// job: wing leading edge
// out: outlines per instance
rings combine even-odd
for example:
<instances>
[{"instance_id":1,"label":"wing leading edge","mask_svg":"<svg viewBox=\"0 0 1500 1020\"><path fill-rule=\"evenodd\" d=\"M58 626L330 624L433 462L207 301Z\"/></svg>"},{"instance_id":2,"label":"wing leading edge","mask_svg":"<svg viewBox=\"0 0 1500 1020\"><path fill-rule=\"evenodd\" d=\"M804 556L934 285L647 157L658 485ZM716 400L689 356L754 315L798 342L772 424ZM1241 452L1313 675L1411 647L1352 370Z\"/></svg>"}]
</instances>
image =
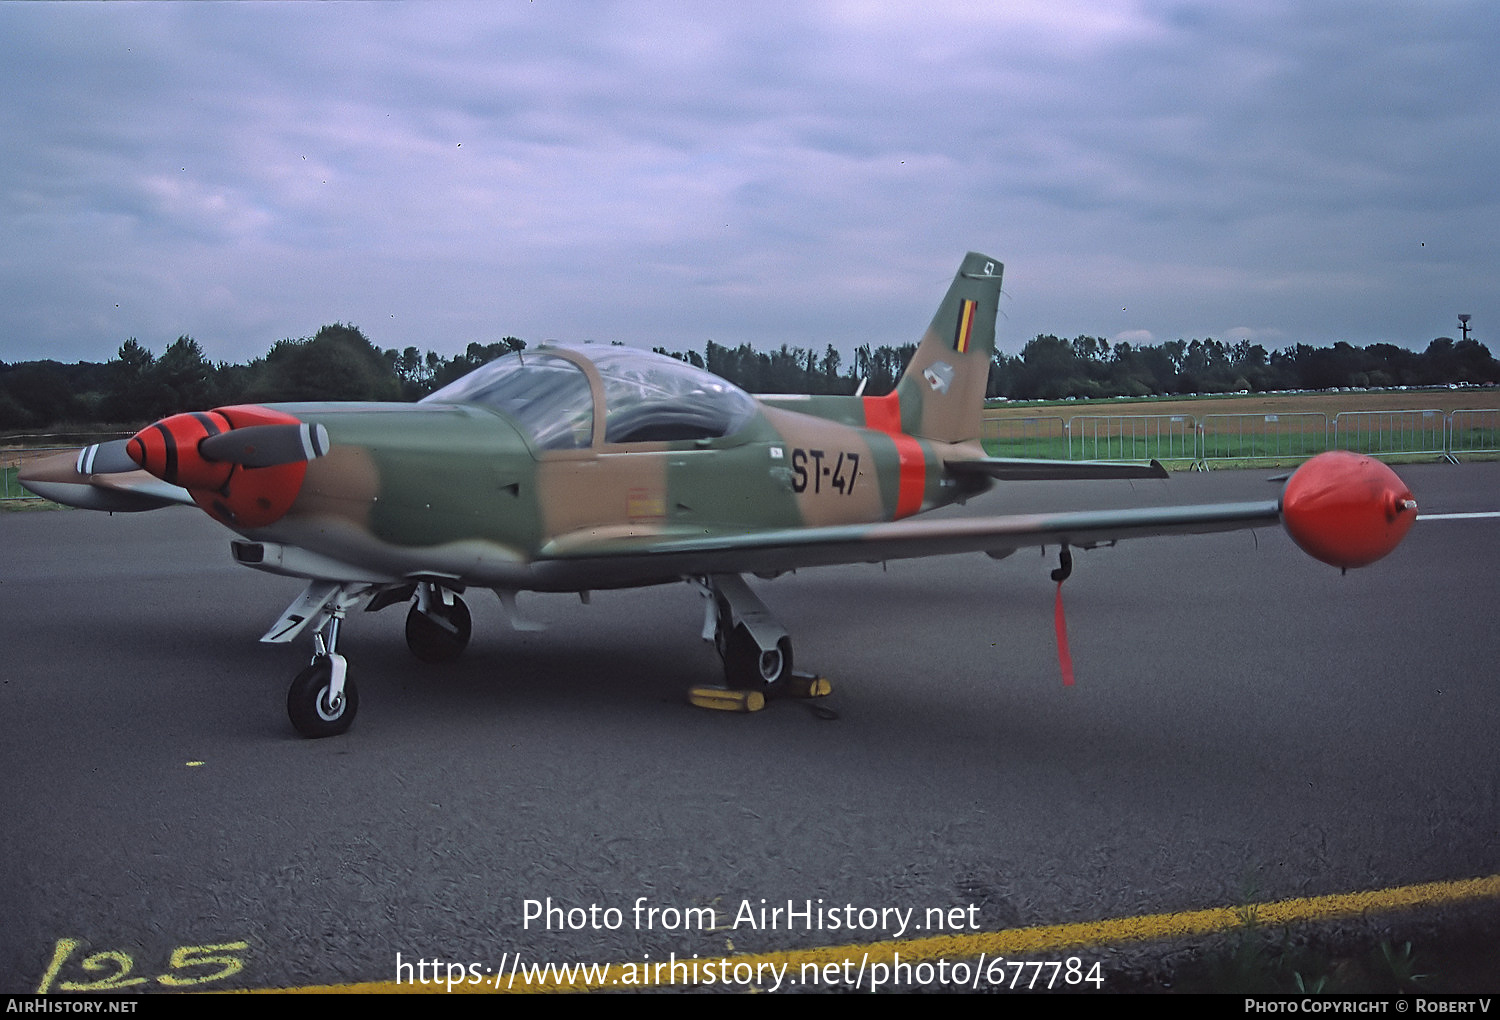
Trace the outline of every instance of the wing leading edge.
<instances>
[{"instance_id":1,"label":"wing leading edge","mask_svg":"<svg viewBox=\"0 0 1500 1020\"><path fill-rule=\"evenodd\" d=\"M1085 547L1138 537L1211 533L1280 524L1280 501L949 519L928 519L864 525L845 525L704 536L616 535L584 532L558 538L543 547L539 559L579 566L589 563L609 572L673 573L683 575L778 571L798 568L981 551L999 556L1024 547L1065 543Z\"/></svg>"}]
</instances>

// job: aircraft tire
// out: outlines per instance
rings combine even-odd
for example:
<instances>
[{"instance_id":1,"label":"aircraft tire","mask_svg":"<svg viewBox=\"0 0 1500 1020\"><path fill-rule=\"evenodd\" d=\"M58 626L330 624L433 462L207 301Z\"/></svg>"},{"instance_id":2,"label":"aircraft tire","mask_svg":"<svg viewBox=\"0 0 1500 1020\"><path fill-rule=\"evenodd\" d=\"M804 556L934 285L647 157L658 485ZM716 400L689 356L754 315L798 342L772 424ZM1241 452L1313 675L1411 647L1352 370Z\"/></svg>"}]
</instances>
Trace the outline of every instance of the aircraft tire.
<instances>
[{"instance_id":1,"label":"aircraft tire","mask_svg":"<svg viewBox=\"0 0 1500 1020\"><path fill-rule=\"evenodd\" d=\"M296 676L289 689L287 701L288 715L295 729L304 737L318 738L343 734L352 723L358 709L358 692L351 679L345 678L342 697L338 706L330 707L327 699L332 673L331 665L327 659L320 658Z\"/></svg>"},{"instance_id":2,"label":"aircraft tire","mask_svg":"<svg viewBox=\"0 0 1500 1020\"><path fill-rule=\"evenodd\" d=\"M727 685L732 689L761 690L774 686L792 674L792 651L790 639L783 636L774 651L763 652L743 624L736 627L727 640L724 655L724 661Z\"/></svg>"},{"instance_id":3,"label":"aircraft tire","mask_svg":"<svg viewBox=\"0 0 1500 1020\"><path fill-rule=\"evenodd\" d=\"M727 662L729 641L729 637L733 629L732 616L727 603L719 597L716 601L717 609L717 620L714 638L715 649L721 660Z\"/></svg>"},{"instance_id":4,"label":"aircraft tire","mask_svg":"<svg viewBox=\"0 0 1500 1020\"><path fill-rule=\"evenodd\" d=\"M455 596L452 607L435 600L430 613L422 613L414 603L407 616L405 634L409 650L419 660L434 664L452 661L462 654L470 640L472 632L472 618L469 610L462 598Z\"/></svg>"}]
</instances>

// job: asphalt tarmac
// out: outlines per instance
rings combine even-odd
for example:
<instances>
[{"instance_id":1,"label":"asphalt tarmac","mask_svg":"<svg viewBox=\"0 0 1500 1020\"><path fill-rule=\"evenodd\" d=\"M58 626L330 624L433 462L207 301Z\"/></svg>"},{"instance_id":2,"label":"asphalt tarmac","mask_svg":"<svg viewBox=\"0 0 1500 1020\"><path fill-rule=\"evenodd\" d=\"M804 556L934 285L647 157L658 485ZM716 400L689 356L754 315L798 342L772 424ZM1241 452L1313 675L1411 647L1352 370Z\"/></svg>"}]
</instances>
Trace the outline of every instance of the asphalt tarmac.
<instances>
[{"instance_id":1,"label":"asphalt tarmac","mask_svg":"<svg viewBox=\"0 0 1500 1020\"><path fill-rule=\"evenodd\" d=\"M396 980L399 959L478 965L660 961L935 935L939 915L959 934L1194 909L1500 874L1500 756L1496 749L1500 520L1422 521L1390 559L1345 576L1302 555L1280 531L1144 540L1079 554L1064 593L1077 685L1062 687L1053 632L1054 558L1025 550L999 563L978 555L806 571L755 585L792 632L798 665L830 676L835 693L819 705L776 701L758 715L717 714L685 705L686 688L718 677L715 652L699 639L703 602L686 584L577 598L521 595L521 609L548 629L513 632L490 593L470 592L476 639L458 664L426 667L405 651L402 607L351 618L342 641L361 694L360 716L343 738L301 740L284 717L286 688L310 650L256 643L300 584L233 565L225 531L194 510L142 514L0 513L0 804L0 992L268 988ZM1010 485L958 512L981 513L1269 498L1268 471L1176 475L1170 481ZM1500 464L1401 467L1427 514L1500 510ZM1108 983L1125 950L1085 951Z\"/></svg>"}]
</instances>

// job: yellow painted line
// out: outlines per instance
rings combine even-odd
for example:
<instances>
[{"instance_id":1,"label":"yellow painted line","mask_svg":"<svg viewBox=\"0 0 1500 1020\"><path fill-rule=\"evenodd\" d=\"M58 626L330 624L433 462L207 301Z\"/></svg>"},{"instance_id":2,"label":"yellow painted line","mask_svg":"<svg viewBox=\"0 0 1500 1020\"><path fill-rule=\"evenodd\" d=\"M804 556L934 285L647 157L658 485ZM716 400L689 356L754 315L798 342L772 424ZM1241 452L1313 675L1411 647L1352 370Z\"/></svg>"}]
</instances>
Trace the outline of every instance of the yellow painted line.
<instances>
[{"instance_id":1,"label":"yellow painted line","mask_svg":"<svg viewBox=\"0 0 1500 1020\"><path fill-rule=\"evenodd\" d=\"M711 964L722 975L726 966L755 969L788 966L793 975L805 964L894 963L898 953L903 963L973 959L983 954L990 958L1065 949L1193 937L1232 929L1248 923L1279 926L1500 897L1500 874L1482 878L1422 884L1371 891L1282 900L1268 903L1045 926L721 957L677 957L678 962L701 968ZM453 985L452 992L539 992L584 991L602 987L640 989L671 984L665 959L594 965L563 965L578 973L590 973L590 979L557 980L553 970L551 980L528 981L519 970L511 987L487 974L486 981L497 985ZM424 993L448 991L445 983L386 982L253 990L263 992L328 993ZM522 964L522 969L546 965L540 957ZM662 980L648 980L655 971Z\"/></svg>"}]
</instances>

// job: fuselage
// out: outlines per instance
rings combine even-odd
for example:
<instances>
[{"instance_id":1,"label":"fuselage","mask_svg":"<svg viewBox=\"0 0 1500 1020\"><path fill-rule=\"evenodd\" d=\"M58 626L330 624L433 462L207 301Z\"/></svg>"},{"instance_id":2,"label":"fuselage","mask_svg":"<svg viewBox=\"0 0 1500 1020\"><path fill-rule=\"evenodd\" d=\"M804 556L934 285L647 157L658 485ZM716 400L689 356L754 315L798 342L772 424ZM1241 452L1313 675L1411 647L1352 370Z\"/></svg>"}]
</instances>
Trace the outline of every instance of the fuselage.
<instances>
[{"instance_id":1,"label":"fuselage","mask_svg":"<svg viewBox=\"0 0 1500 1020\"><path fill-rule=\"evenodd\" d=\"M550 555L578 542L728 535L750 531L889 521L973 494L975 487L955 484L941 468L953 447L757 403L753 413L730 435L607 442L600 436L568 448L541 449L513 417L500 410L472 404L434 402L416 404L276 404L269 409L326 429L332 444L328 454L309 463L297 497L281 519L260 527L233 527L248 539L304 549L351 568L345 571L394 580L416 573L450 578L457 584L533 590L573 590L674 580L672 576L580 574ZM846 398L846 413L865 413L862 398Z\"/></svg>"}]
</instances>

